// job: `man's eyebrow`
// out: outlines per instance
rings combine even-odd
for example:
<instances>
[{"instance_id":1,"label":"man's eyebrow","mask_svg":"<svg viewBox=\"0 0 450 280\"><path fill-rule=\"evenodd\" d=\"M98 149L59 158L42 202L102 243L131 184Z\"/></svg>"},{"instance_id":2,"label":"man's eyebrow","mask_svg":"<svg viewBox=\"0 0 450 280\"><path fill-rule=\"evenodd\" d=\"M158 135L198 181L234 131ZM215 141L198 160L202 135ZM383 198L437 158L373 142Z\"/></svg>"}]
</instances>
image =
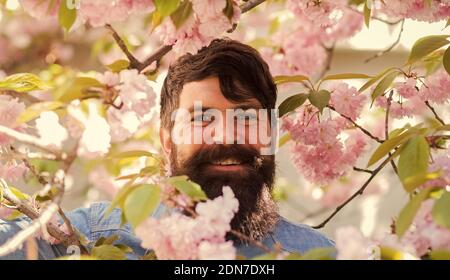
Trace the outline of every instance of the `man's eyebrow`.
<instances>
[{"instance_id":1,"label":"man's eyebrow","mask_svg":"<svg viewBox=\"0 0 450 280\"><path fill-rule=\"evenodd\" d=\"M238 104L236 107L228 108L227 109L235 110L236 109L248 110L249 109L262 109L262 107L259 103L255 102L247 102L249 103ZM196 111L195 109L197 109L198 112L200 108L195 108L194 106L190 106L188 110L189 113L192 113ZM216 108L206 107L202 106L201 109L202 112L204 112L210 109L219 110Z\"/></svg>"}]
</instances>

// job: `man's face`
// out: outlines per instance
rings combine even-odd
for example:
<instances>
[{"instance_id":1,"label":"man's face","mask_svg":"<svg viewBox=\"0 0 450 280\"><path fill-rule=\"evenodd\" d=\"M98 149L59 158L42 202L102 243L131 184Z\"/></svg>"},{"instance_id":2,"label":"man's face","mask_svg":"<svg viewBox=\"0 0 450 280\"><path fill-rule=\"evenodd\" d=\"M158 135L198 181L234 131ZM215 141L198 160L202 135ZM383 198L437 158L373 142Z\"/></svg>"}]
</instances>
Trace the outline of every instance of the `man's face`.
<instances>
[{"instance_id":1,"label":"man's face","mask_svg":"<svg viewBox=\"0 0 450 280\"><path fill-rule=\"evenodd\" d=\"M240 204L239 211L231 226L244 232L257 230L248 225L250 219L254 222L261 219L261 223L275 215L276 211L271 195L275 169L274 155L261 155L261 149L268 145L262 144L258 137L252 137L252 133L258 133L260 129L269 135L271 130L269 118L259 118L258 110L263 108L257 99L251 99L238 103L234 103L226 99L222 94L218 78L213 77L185 84L180 95L179 108L185 112L189 112L188 117L176 121L174 127L181 127L191 133L181 141L175 141L173 131L161 130L161 138L164 150L169 156L173 175L187 175L190 179L199 184L210 198L220 196L223 186L231 186ZM200 141L194 139L196 133L200 133ZM258 237L261 233L253 233ZM206 131L209 126L208 133L201 133ZM200 101L202 108L198 108ZM246 114L242 111L248 110Z\"/></svg>"}]
</instances>

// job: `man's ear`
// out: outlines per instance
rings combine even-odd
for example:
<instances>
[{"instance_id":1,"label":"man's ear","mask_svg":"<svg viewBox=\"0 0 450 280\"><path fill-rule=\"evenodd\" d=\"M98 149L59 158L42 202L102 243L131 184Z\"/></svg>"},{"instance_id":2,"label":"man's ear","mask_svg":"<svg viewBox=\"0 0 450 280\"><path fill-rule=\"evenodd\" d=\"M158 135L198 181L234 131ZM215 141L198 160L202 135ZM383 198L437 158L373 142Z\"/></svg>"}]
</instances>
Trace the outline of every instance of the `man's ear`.
<instances>
[{"instance_id":1,"label":"man's ear","mask_svg":"<svg viewBox=\"0 0 450 280\"><path fill-rule=\"evenodd\" d=\"M165 128L161 127L160 130L160 137L161 145L163 149L163 151L167 159L169 159L172 151L172 147L171 134L169 130Z\"/></svg>"}]
</instances>

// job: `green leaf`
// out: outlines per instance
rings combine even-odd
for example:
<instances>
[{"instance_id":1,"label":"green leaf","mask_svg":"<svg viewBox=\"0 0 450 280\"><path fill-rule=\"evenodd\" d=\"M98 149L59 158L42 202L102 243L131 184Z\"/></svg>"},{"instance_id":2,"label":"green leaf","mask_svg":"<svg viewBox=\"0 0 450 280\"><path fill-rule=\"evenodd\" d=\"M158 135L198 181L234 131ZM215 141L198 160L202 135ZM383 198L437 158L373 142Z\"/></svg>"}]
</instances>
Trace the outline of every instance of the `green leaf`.
<instances>
[{"instance_id":1,"label":"green leaf","mask_svg":"<svg viewBox=\"0 0 450 280\"><path fill-rule=\"evenodd\" d=\"M391 86L397 76L398 76L399 72L395 71L394 72L387 74L380 82L375 88L371 95L372 99L372 102L379 96L384 94L387 89Z\"/></svg>"},{"instance_id":2,"label":"green leaf","mask_svg":"<svg viewBox=\"0 0 450 280\"><path fill-rule=\"evenodd\" d=\"M110 69L112 72L117 73L123 70L128 68L130 66L130 62L129 61L124 59L120 59L108 65L105 66Z\"/></svg>"},{"instance_id":3,"label":"green leaf","mask_svg":"<svg viewBox=\"0 0 450 280\"><path fill-rule=\"evenodd\" d=\"M340 73L342 74L329 75L323 78L322 81L331 80L352 79L365 79L372 78L372 77L365 74L351 73Z\"/></svg>"},{"instance_id":4,"label":"green leaf","mask_svg":"<svg viewBox=\"0 0 450 280\"><path fill-rule=\"evenodd\" d=\"M444 29L448 27L450 24L450 17L447 21L445 26Z\"/></svg>"},{"instance_id":5,"label":"green leaf","mask_svg":"<svg viewBox=\"0 0 450 280\"><path fill-rule=\"evenodd\" d=\"M62 2L59 9L58 17L60 25L64 28L67 33L68 33L75 21L77 16L77 11L75 7L69 8L68 5L67 1L62 1Z\"/></svg>"},{"instance_id":6,"label":"green leaf","mask_svg":"<svg viewBox=\"0 0 450 280\"><path fill-rule=\"evenodd\" d=\"M283 135L279 140L278 148L279 147L280 147L284 146L287 142L291 140L292 138L290 133L287 133Z\"/></svg>"},{"instance_id":7,"label":"green leaf","mask_svg":"<svg viewBox=\"0 0 450 280\"><path fill-rule=\"evenodd\" d=\"M144 184L134 188L127 196L124 203L124 211L126 219L131 225L135 228L142 222L151 215L158 205L159 205L161 197L161 191L159 187L155 185Z\"/></svg>"},{"instance_id":8,"label":"green leaf","mask_svg":"<svg viewBox=\"0 0 450 280\"><path fill-rule=\"evenodd\" d=\"M408 59L407 64L412 64L416 62L432 52L450 43L447 39L450 35L431 35L419 39L415 43L412 48Z\"/></svg>"},{"instance_id":9,"label":"green leaf","mask_svg":"<svg viewBox=\"0 0 450 280\"><path fill-rule=\"evenodd\" d=\"M192 13L192 4L189 0L184 0L180 5L170 16L177 30L178 29L186 22L186 21Z\"/></svg>"},{"instance_id":10,"label":"green leaf","mask_svg":"<svg viewBox=\"0 0 450 280\"><path fill-rule=\"evenodd\" d=\"M296 83L300 83L304 81L309 80L309 77L302 75L295 75L291 76L283 75L279 75L281 76L276 76L273 78L276 85L278 85L286 83L291 83L295 82Z\"/></svg>"},{"instance_id":11,"label":"green leaf","mask_svg":"<svg viewBox=\"0 0 450 280\"><path fill-rule=\"evenodd\" d=\"M155 10L152 12L151 25L151 31L153 32L155 29L157 27L162 23L163 19L162 15L157 11L159 10Z\"/></svg>"},{"instance_id":12,"label":"green leaf","mask_svg":"<svg viewBox=\"0 0 450 280\"><path fill-rule=\"evenodd\" d=\"M177 177L172 177L167 180L169 184L173 185L177 190L185 194L195 201L206 200L207 198L206 194L203 191L199 185L189 180L187 176L175 176Z\"/></svg>"},{"instance_id":13,"label":"green leaf","mask_svg":"<svg viewBox=\"0 0 450 280\"><path fill-rule=\"evenodd\" d=\"M87 96L86 90L93 87L102 87L103 85L97 80L93 78L89 77L76 77L65 84L59 90L56 94L55 98L62 102L69 102L73 100L78 99L82 97Z\"/></svg>"},{"instance_id":14,"label":"green leaf","mask_svg":"<svg viewBox=\"0 0 450 280\"><path fill-rule=\"evenodd\" d=\"M126 258L126 253L119 248L115 246L111 245L99 245L101 246L94 247L92 250L92 256L101 260L125 260Z\"/></svg>"},{"instance_id":15,"label":"green leaf","mask_svg":"<svg viewBox=\"0 0 450 280\"><path fill-rule=\"evenodd\" d=\"M311 104L314 106L322 113L323 109L328 105L331 95L331 93L327 90L322 89L317 92L313 91L309 94L308 98Z\"/></svg>"},{"instance_id":16,"label":"green leaf","mask_svg":"<svg viewBox=\"0 0 450 280\"><path fill-rule=\"evenodd\" d=\"M428 169L429 161L429 146L427 141L424 136L415 136L409 140L405 145L400 154L398 165L398 174L401 181L405 186L405 179L416 176L420 174L426 174ZM406 188L405 187L406 191L412 191Z\"/></svg>"},{"instance_id":17,"label":"green leaf","mask_svg":"<svg viewBox=\"0 0 450 280\"><path fill-rule=\"evenodd\" d=\"M404 253L396 249L390 247L382 246L380 248L380 256L381 260L403 260L404 258Z\"/></svg>"},{"instance_id":18,"label":"green leaf","mask_svg":"<svg viewBox=\"0 0 450 280\"><path fill-rule=\"evenodd\" d=\"M372 78L363 85L359 90L359 92L363 92L379 80L385 75L391 71L394 70L394 67L391 67L384 70Z\"/></svg>"},{"instance_id":19,"label":"green leaf","mask_svg":"<svg viewBox=\"0 0 450 280\"><path fill-rule=\"evenodd\" d=\"M441 197L436 201L432 210L432 215L434 220L437 224L447 228L450 229L450 192L444 192Z\"/></svg>"},{"instance_id":20,"label":"green leaf","mask_svg":"<svg viewBox=\"0 0 450 280\"><path fill-rule=\"evenodd\" d=\"M367 28L369 28L371 15L371 9L368 4L367 2L368 2L367 0L366 3L364 5L364 21Z\"/></svg>"},{"instance_id":21,"label":"green leaf","mask_svg":"<svg viewBox=\"0 0 450 280\"><path fill-rule=\"evenodd\" d=\"M443 64L445 69L450 76L450 47L448 47L445 52L443 58Z\"/></svg>"},{"instance_id":22,"label":"green leaf","mask_svg":"<svg viewBox=\"0 0 450 280\"><path fill-rule=\"evenodd\" d=\"M432 189L429 188L424 189L418 194L413 197L401 211L398 218L396 222L396 234L400 239L409 228L413 220L423 201L428 198L430 193Z\"/></svg>"},{"instance_id":23,"label":"green leaf","mask_svg":"<svg viewBox=\"0 0 450 280\"><path fill-rule=\"evenodd\" d=\"M293 111L297 108L301 106L308 98L308 94L297 94L295 95L290 97L285 100L280 104L278 108L279 110L279 117L281 117L288 113Z\"/></svg>"},{"instance_id":24,"label":"green leaf","mask_svg":"<svg viewBox=\"0 0 450 280\"><path fill-rule=\"evenodd\" d=\"M379 146L378 147L372 155L368 162L367 167L368 167L375 163L385 156L386 155L392 150L396 147L403 143L407 141L412 137L413 137L416 131L412 130L411 130L389 139L385 141Z\"/></svg>"},{"instance_id":25,"label":"green leaf","mask_svg":"<svg viewBox=\"0 0 450 280\"><path fill-rule=\"evenodd\" d=\"M450 260L450 251L442 250L434 250L429 253L431 259L434 260Z\"/></svg>"},{"instance_id":26,"label":"green leaf","mask_svg":"<svg viewBox=\"0 0 450 280\"><path fill-rule=\"evenodd\" d=\"M331 247L326 247L322 248L316 248L309 250L302 255L299 259L300 260L330 260L334 259L333 257L336 253L336 249ZM288 259L290 258L285 258Z\"/></svg>"},{"instance_id":27,"label":"green leaf","mask_svg":"<svg viewBox=\"0 0 450 280\"><path fill-rule=\"evenodd\" d=\"M442 176L441 172L434 172L430 173L422 173L418 174L408 177L404 180L403 185L405 189L407 192L411 192L421 185L422 185L427 182L427 181L436 179Z\"/></svg>"},{"instance_id":28,"label":"green leaf","mask_svg":"<svg viewBox=\"0 0 450 280\"><path fill-rule=\"evenodd\" d=\"M138 185L128 185L121 188L112 201L110 205L105 212L105 216L107 216L111 214L113 210L117 207L124 208L125 201L127 197ZM133 181L132 179L131 184L133 184L134 180ZM134 177L137 178L138 176Z\"/></svg>"},{"instance_id":29,"label":"green leaf","mask_svg":"<svg viewBox=\"0 0 450 280\"><path fill-rule=\"evenodd\" d=\"M154 3L158 12L160 13L163 18L168 16L172 14L178 7L180 3L180 0L155 0Z\"/></svg>"},{"instance_id":30,"label":"green leaf","mask_svg":"<svg viewBox=\"0 0 450 280\"><path fill-rule=\"evenodd\" d=\"M42 102L33 104L31 106L27 107L25 111L22 112L19 116L17 120L18 123L25 123L30 121L38 117L43 112L47 111L51 111L64 107L65 105L64 103L57 101L50 101L46 102Z\"/></svg>"},{"instance_id":31,"label":"green leaf","mask_svg":"<svg viewBox=\"0 0 450 280\"><path fill-rule=\"evenodd\" d=\"M37 76L33 74L29 73L20 73L9 76L4 79L0 81L0 90L10 90L18 92L27 92L37 90L41 90L50 89L50 87L45 83Z\"/></svg>"}]
</instances>

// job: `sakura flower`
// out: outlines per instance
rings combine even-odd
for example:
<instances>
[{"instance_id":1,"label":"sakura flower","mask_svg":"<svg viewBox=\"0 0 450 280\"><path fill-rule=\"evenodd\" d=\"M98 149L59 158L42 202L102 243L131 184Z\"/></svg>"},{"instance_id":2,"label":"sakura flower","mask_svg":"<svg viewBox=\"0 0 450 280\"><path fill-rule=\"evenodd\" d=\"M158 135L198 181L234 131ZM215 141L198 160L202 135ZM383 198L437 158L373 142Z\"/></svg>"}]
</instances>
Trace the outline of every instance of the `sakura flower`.
<instances>
[{"instance_id":1,"label":"sakura flower","mask_svg":"<svg viewBox=\"0 0 450 280\"><path fill-rule=\"evenodd\" d=\"M0 161L0 178L3 178L9 181L16 181L21 178L24 174L26 172L27 168L23 162L19 163L17 163L15 161L11 161L2 164Z\"/></svg>"},{"instance_id":2,"label":"sakura flower","mask_svg":"<svg viewBox=\"0 0 450 280\"><path fill-rule=\"evenodd\" d=\"M66 129L59 123L59 118L57 114L51 111L47 111L41 113L39 118L36 121L36 127L40 136L41 140L48 145L52 145L59 148L61 147L63 142L68 138L68 133Z\"/></svg>"},{"instance_id":3,"label":"sakura flower","mask_svg":"<svg viewBox=\"0 0 450 280\"><path fill-rule=\"evenodd\" d=\"M363 236L361 232L357 229L348 225L347 227L343 227L336 230L335 238L336 246L338 252L337 257L338 260L366 260L373 259L377 249L374 245L374 243L367 238Z\"/></svg>"},{"instance_id":4,"label":"sakura flower","mask_svg":"<svg viewBox=\"0 0 450 280\"><path fill-rule=\"evenodd\" d=\"M206 241L200 242L198 255L200 260L227 260L234 259L236 254L236 250L231 241L224 242L219 244Z\"/></svg>"},{"instance_id":5,"label":"sakura flower","mask_svg":"<svg viewBox=\"0 0 450 280\"><path fill-rule=\"evenodd\" d=\"M41 19L48 17L52 17L57 15L61 2L61 0L55 0L57 1L49 0L19 0L19 2L26 12L32 16L36 18Z\"/></svg>"},{"instance_id":6,"label":"sakura flower","mask_svg":"<svg viewBox=\"0 0 450 280\"><path fill-rule=\"evenodd\" d=\"M428 100L437 104L440 104L448 102L450 98L450 90L449 92L450 84L450 76L443 68L435 73L427 77L424 82L420 89L420 93L423 100Z\"/></svg>"},{"instance_id":7,"label":"sakura flower","mask_svg":"<svg viewBox=\"0 0 450 280\"><path fill-rule=\"evenodd\" d=\"M352 120L356 120L360 114L364 105L366 99L365 95L359 93L357 89L353 87L349 87L346 83L340 83L334 84L331 88L331 104L335 107L336 111L346 116L351 118Z\"/></svg>"},{"instance_id":8,"label":"sakura flower","mask_svg":"<svg viewBox=\"0 0 450 280\"><path fill-rule=\"evenodd\" d=\"M22 125L17 124L16 120L25 109L25 104L21 102L16 98L15 99L7 95L0 95L0 125L8 127L13 129L20 130ZM1 133L0 134L0 145L9 143L10 139Z\"/></svg>"},{"instance_id":9,"label":"sakura flower","mask_svg":"<svg viewBox=\"0 0 450 280\"><path fill-rule=\"evenodd\" d=\"M80 16L86 21L95 27L103 26L108 23L125 21L131 14L146 13L151 13L154 9L154 5L152 0L116 0L112 1L108 0L84 0L80 2Z\"/></svg>"},{"instance_id":10,"label":"sakura flower","mask_svg":"<svg viewBox=\"0 0 450 280\"><path fill-rule=\"evenodd\" d=\"M106 154L109 150L111 141L110 127L105 119L101 116L99 114L96 103L89 103L89 117L84 121L84 125L85 129L80 140L80 145L78 149L78 155L83 156L90 158L97 156Z\"/></svg>"},{"instance_id":11,"label":"sakura flower","mask_svg":"<svg viewBox=\"0 0 450 280\"><path fill-rule=\"evenodd\" d=\"M158 259L234 259L235 255L235 250L230 242L225 242L225 234L230 228L230 223L232 218L238 207L238 202L230 187L223 187L223 196L210 201L199 203L196 208L198 217L190 217L183 215L179 212L175 212L168 216L160 219L150 218L144 221L136 230L137 236L142 239L142 246L146 248L153 249Z\"/></svg>"}]
</instances>

